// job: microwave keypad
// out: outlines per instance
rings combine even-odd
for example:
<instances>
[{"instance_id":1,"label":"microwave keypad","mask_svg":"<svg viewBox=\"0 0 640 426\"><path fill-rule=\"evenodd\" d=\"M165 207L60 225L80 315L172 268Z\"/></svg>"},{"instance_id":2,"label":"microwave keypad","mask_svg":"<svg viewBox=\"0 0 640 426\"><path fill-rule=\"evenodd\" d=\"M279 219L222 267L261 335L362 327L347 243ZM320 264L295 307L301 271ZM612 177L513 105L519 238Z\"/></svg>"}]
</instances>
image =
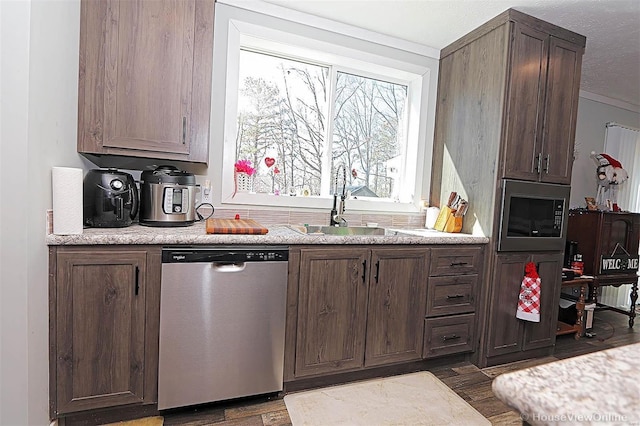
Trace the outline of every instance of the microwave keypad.
<instances>
[{"instance_id":1,"label":"microwave keypad","mask_svg":"<svg viewBox=\"0 0 640 426\"><path fill-rule=\"evenodd\" d=\"M554 219L554 226L553 224L554 229L559 230L562 228L563 212L563 210L564 204L562 200L556 200L554 204L555 204Z\"/></svg>"}]
</instances>

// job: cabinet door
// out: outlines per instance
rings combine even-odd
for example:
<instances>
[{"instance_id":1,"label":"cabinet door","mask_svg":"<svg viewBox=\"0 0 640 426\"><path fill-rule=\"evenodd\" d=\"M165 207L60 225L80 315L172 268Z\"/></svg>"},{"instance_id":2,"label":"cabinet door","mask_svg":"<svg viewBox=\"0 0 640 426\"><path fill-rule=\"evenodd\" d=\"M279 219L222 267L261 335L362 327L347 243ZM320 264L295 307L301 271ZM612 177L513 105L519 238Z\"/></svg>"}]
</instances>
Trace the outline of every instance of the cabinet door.
<instances>
[{"instance_id":1,"label":"cabinet door","mask_svg":"<svg viewBox=\"0 0 640 426\"><path fill-rule=\"evenodd\" d=\"M128 251L73 250L58 252L57 259L55 304L56 360L56 398L58 414L137 403L150 402L155 396L145 390L145 302L147 294L146 251Z\"/></svg>"},{"instance_id":2,"label":"cabinet door","mask_svg":"<svg viewBox=\"0 0 640 426\"><path fill-rule=\"evenodd\" d=\"M497 256L494 267L493 283L490 304L488 313L489 321L487 344L487 356L496 356L521 351L522 321L516 318L518 299L522 280L524 276L525 266L529 259L529 254L502 254Z\"/></svg>"},{"instance_id":3,"label":"cabinet door","mask_svg":"<svg viewBox=\"0 0 640 426\"><path fill-rule=\"evenodd\" d=\"M544 128L542 142L542 169L540 177L541 181L555 183L570 184L572 171L576 123L583 49L571 43L551 36L549 44L549 52L545 107L544 112Z\"/></svg>"},{"instance_id":4,"label":"cabinet door","mask_svg":"<svg viewBox=\"0 0 640 426\"><path fill-rule=\"evenodd\" d=\"M604 212L603 217L601 235L601 246L597 256L598 263L602 256L610 256L614 254L624 254L624 250L633 256L638 253L640 226L640 215L633 213L623 214L625 213L614 213ZM600 274L600 268L597 267L596 274Z\"/></svg>"},{"instance_id":5,"label":"cabinet door","mask_svg":"<svg viewBox=\"0 0 640 426\"><path fill-rule=\"evenodd\" d=\"M424 248L412 249L390 248L388 249L372 249L367 320L365 366L374 366L383 364L422 359L424 317L426 306L426 293L428 272L429 250Z\"/></svg>"},{"instance_id":6,"label":"cabinet door","mask_svg":"<svg viewBox=\"0 0 640 426\"><path fill-rule=\"evenodd\" d=\"M296 377L300 377L362 368L364 361L364 347L368 282L369 250L362 248L329 249L302 249L300 256L300 267L295 372Z\"/></svg>"},{"instance_id":7,"label":"cabinet door","mask_svg":"<svg viewBox=\"0 0 640 426\"><path fill-rule=\"evenodd\" d=\"M545 254L533 255L531 261L535 263L541 280L540 321L539 323L524 321L523 350L533 349L551 346L555 343L556 335L559 301L561 289L561 278L563 259L563 253L556 254Z\"/></svg>"},{"instance_id":8,"label":"cabinet door","mask_svg":"<svg viewBox=\"0 0 640 426\"><path fill-rule=\"evenodd\" d=\"M84 0L81 7L80 65L79 92L79 128L78 151L204 162L208 161L208 143L213 32L213 0L160 1L136 0L116 0L100 1Z\"/></svg>"},{"instance_id":9,"label":"cabinet door","mask_svg":"<svg viewBox=\"0 0 640 426\"><path fill-rule=\"evenodd\" d=\"M541 164L541 137L543 120L542 111L544 103L548 50L548 35L515 22L513 28L511 47L511 59L506 126L506 134L504 156L504 171L503 176L509 178L537 181L539 176L539 168Z\"/></svg>"}]
</instances>

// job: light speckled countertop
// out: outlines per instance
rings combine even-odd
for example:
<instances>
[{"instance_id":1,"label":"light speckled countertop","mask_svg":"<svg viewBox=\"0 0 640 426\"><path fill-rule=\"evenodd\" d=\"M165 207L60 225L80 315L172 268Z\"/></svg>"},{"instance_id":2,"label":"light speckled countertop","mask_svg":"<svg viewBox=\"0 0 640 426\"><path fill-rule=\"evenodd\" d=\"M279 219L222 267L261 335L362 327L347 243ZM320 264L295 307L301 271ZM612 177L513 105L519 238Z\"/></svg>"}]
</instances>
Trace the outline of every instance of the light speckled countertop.
<instances>
[{"instance_id":1,"label":"light speckled countertop","mask_svg":"<svg viewBox=\"0 0 640 426\"><path fill-rule=\"evenodd\" d=\"M640 425L640 343L638 343L558 361L498 376L493 382L492 388L498 398L521 413L522 419L533 425Z\"/></svg>"},{"instance_id":2,"label":"light speckled countertop","mask_svg":"<svg viewBox=\"0 0 640 426\"><path fill-rule=\"evenodd\" d=\"M488 238L472 236L467 234L455 234L424 230L388 230L389 235L379 236L372 236L354 235L350 236L314 235L306 235L286 225L278 225L268 226L269 232L264 235L250 235L206 234L204 222L185 227L149 227L136 224L125 228L86 228L80 235L59 235L49 234L46 238L46 245L64 245L187 245L236 244L283 244L287 245L308 244L463 244L488 244ZM390 235L401 231L402 235Z\"/></svg>"}]
</instances>

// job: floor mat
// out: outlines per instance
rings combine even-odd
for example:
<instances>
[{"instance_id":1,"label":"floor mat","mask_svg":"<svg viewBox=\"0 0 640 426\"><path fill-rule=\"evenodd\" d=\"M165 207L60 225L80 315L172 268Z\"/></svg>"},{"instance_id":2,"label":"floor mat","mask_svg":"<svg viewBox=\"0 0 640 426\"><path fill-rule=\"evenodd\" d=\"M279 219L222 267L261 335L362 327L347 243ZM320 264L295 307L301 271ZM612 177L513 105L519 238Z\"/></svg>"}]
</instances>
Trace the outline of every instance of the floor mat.
<instances>
[{"instance_id":1,"label":"floor mat","mask_svg":"<svg viewBox=\"0 0 640 426\"><path fill-rule=\"evenodd\" d=\"M476 425L490 425L490 422L465 401L429 372L414 373L289 394L285 396L284 400L291 419L294 426L365 425L449 425L453 424Z\"/></svg>"}]
</instances>

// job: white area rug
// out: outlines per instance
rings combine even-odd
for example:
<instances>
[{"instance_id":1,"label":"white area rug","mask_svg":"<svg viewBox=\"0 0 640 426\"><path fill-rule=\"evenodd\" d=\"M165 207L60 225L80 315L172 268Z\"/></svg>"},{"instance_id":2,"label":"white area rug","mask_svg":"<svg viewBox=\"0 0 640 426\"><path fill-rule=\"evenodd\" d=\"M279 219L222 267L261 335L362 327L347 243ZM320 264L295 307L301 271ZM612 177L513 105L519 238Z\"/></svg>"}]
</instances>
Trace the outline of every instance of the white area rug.
<instances>
[{"instance_id":1,"label":"white area rug","mask_svg":"<svg viewBox=\"0 0 640 426\"><path fill-rule=\"evenodd\" d=\"M368 426L381 425L490 425L491 423L470 405L429 372L420 372L410 374L366 381L285 395L284 400L293 426L364 425Z\"/></svg>"}]
</instances>

